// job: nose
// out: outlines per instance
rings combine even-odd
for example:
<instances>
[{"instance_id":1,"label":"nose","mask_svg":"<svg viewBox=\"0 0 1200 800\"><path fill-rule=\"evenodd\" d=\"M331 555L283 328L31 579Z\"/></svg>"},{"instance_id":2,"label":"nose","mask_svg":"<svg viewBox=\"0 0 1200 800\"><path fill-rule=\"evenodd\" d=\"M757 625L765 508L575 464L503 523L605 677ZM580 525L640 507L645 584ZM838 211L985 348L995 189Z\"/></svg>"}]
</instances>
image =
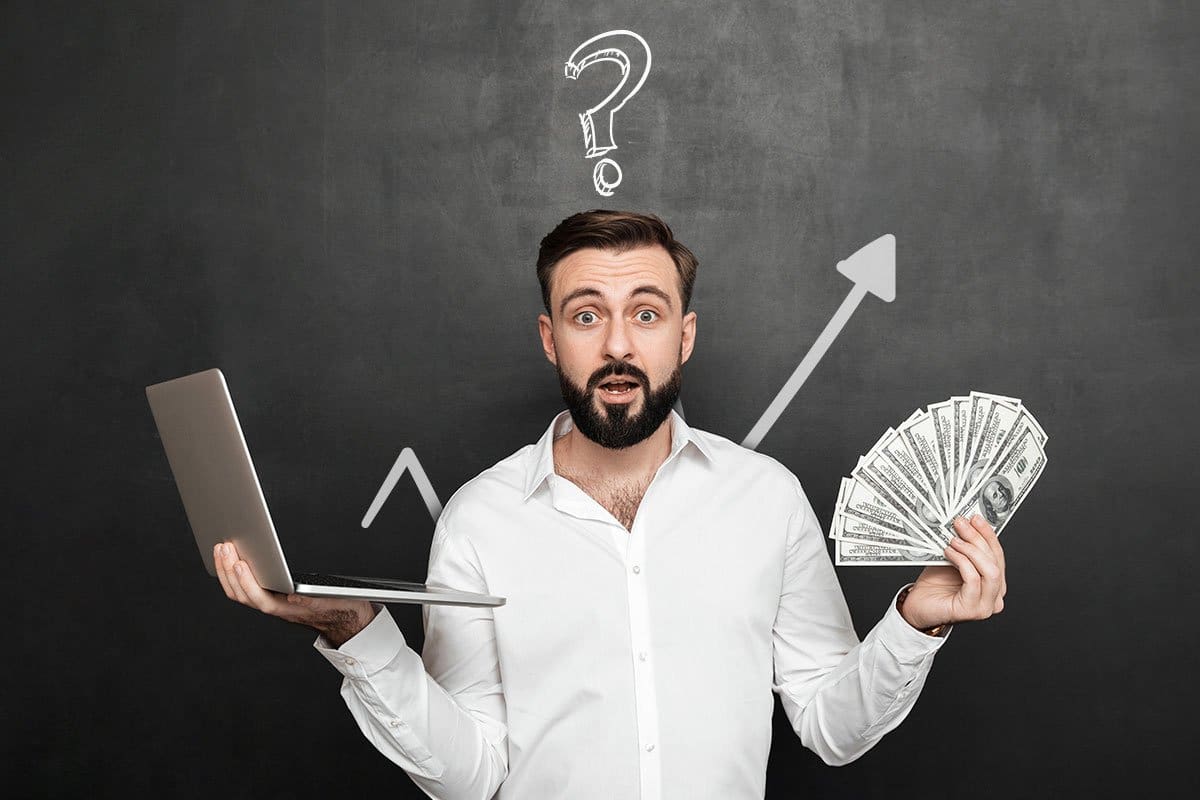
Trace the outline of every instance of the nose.
<instances>
[{"instance_id":1,"label":"nose","mask_svg":"<svg viewBox=\"0 0 1200 800\"><path fill-rule=\"evenodd\" d=\"M627 327L627 321L617 315L611 322L608 328L604 344L606 358L611 358L620 361L631 361L633 356L631 339Z\"/></svg>"}]
</instances>

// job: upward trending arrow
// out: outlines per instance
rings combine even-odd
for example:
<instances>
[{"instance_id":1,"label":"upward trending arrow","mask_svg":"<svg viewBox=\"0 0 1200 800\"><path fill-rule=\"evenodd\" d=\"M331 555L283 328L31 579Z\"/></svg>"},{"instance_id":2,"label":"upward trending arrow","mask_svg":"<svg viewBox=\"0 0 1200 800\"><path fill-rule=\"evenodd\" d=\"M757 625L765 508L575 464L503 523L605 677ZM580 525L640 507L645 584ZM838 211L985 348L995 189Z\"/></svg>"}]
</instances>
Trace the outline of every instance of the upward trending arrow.
<instances>
[{"instance_id":1,"label":"upward trending arrow","mask_svg":"<svg viewBox=\"0 0 1200 800\"><path fill-rule=\"evenodd\" d=\"M837 270L854 282L854 286L791 376L748 434L742 445L750 449L755 449L794 397L829 348L866 294L870 292L886 302L892 302L895 297L895 237L891 234L885 234L863 247L848 258L837 263Z\"/></svg>"}]
</instances>

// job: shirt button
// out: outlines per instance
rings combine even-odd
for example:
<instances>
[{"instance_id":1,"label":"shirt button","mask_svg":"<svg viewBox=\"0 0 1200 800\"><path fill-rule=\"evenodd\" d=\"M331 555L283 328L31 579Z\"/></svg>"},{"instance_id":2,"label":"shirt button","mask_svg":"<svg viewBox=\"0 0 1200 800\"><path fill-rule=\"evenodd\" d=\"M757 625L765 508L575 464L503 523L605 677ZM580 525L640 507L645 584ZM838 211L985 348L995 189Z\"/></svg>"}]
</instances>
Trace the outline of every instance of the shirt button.
<instances>
[{"instance_id":1,"label":"shirt button","mask_svg":"<svg viewBox=\"0 0 1200 800\"><path fill-rule=\"evenodd\" d=\"M639 574L641 570L639 565L634 565L632 569L633 573L638 574Z\"/></svg>"},{"instance_id":2,"label":"shirt button","mask_svg":"<svg viewBox=\"0 0 1200 800\"><path fill-rule=\"evenodd\" d=\"M647 752L651 752L655 749L655 745L653 744L648 744L645 748Z\"/></svg>"},{"instance_id":3,"label":"shirt button","mask_svg":"<svg viewBox=\"0 0 1200 800\"><path fill-rule=\"evenodd\" d=\"M397 728L400 727L400 721L396 719L391 719L388 724L393 728Z\"/></svg>"},{"instance_id":4,"label":"shirt button","mask_svg":"<svg viewBox=\"0 0 1200 800\"><path fill-rule=\"evenodd\" d=\"M639 660L643 661L643 662L647 660L647 655L645 651L643 651L638 653Z\"/></svg>"},{"instance_id":5,"label":"shirt button","mask_svg":"<svg viewBox=\"0 0 1200 800\"><path fill-rule=\"evenodd\" d=\"M348 666L354 666L356 663L355 659L351 658L346 658L344 663Z\"/></svg>"}]
</instances>

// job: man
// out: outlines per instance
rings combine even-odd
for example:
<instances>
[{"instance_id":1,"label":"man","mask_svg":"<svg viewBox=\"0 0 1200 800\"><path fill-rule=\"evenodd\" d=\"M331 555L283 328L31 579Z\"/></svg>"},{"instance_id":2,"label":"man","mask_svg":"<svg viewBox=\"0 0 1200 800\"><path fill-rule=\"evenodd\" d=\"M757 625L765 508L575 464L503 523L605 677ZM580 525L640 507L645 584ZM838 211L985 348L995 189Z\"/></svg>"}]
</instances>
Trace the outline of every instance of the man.
<instances>
[{"instance_id":1,"label":"man","mask_svg":"<svg viewBox=\"0 0 1200 800\"><path fill-rule=\"evenodd\" d=\"M229 545L217 546L219 580L230 598L321 632L315 646L345 675L341 693L366 737L433 798L762 798L775 690L802 742L829 764L844 764L860 756L908 715L950 624L1000 612L1005 589L1003 551L987 522L958 520L947 566L929 567L893 601L870 634L859 642L826 549L825 537L798 480L776 460L690 426L672 408L696 338L696 313L688 310L697 261L657 217L607 211L572 215L542 241L537 265L546 311L538 320L543 349L559 375L567 410L557 415L537 444L526 446L458 489L437 521L429 562L429 582L508 597L500 609L423 606L426 641L420 657L407 644L386 609L371 604L276 595L262 590Z\"/></svg>"}]
</instances>

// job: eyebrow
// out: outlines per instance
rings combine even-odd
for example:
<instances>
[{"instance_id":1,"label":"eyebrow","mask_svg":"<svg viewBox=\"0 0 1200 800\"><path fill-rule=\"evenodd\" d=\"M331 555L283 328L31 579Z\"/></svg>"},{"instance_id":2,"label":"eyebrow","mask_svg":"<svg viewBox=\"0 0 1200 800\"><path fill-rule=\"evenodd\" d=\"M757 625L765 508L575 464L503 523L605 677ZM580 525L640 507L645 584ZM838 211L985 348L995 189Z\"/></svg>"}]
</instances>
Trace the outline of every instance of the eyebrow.
<instances>
[{"instance_id":1,"label":"eyebrow","mask_svg":"<svg viewBox=\"0 0 1200 800\"><path fill-rule=\"evenodd\" d=\"M650 294L656 296L664 302L669 310L674 309L670 296L665 292L657 287L650 285L643 285L632 290L626 299L631 299L640 294ZM604 297L599 290L594 288L586 287L574 290L564 298L560 306L560 314L564 312L569 303L581 297Z\"/></svg>"}]
</instances>

